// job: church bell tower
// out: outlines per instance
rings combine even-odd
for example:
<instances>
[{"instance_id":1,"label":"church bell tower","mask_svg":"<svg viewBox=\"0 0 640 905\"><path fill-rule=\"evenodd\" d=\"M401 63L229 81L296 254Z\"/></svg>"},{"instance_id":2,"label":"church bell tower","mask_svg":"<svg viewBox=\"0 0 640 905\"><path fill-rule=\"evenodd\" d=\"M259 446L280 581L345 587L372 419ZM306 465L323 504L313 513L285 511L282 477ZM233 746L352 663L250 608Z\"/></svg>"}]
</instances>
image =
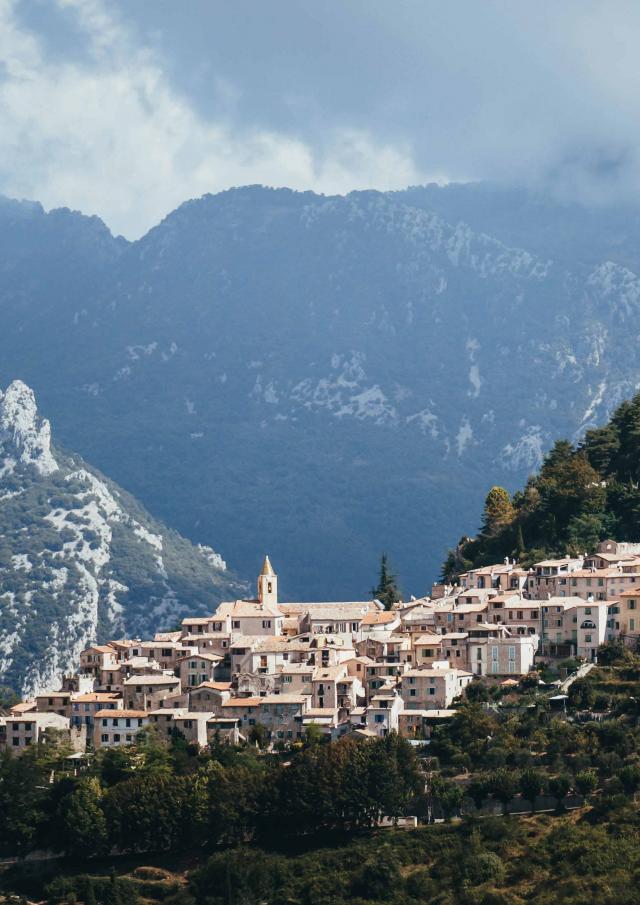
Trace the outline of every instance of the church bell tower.
<instances>
[{"instance_id":1,"label":"church bell tower","mask_svg":"<svg viewBox=\"0 0 640 905\"><path fill-rule=\"evenodd\" d=\"M277 577L270 562L269 557L265 556L261 572L258 578L258 599L261 605L277 605L278 600L277 589Z\"/></svg>"}]
</instances>

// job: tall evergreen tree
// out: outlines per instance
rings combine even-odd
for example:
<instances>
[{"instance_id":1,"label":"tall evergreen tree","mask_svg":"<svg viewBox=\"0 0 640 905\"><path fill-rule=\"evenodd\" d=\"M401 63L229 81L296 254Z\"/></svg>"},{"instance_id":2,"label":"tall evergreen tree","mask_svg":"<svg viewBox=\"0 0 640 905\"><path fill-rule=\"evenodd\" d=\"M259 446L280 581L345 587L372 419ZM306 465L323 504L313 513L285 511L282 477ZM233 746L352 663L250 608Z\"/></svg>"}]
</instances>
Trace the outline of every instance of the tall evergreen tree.
<instances>
[{"instance_id":1,"label":"tall evergreen tree","mask_svg":"<svg viewBox=\"0 0 640 905\"><path fill-rule=\"evenodd\" d=\"M384 552L381 556L379 579L377 587L372 588L371 592L375 599L380 600L388 611L392 609L393 605L402 599L397 583L396 577L389 569L387 556Z\"/></svg>"}]
</instances>

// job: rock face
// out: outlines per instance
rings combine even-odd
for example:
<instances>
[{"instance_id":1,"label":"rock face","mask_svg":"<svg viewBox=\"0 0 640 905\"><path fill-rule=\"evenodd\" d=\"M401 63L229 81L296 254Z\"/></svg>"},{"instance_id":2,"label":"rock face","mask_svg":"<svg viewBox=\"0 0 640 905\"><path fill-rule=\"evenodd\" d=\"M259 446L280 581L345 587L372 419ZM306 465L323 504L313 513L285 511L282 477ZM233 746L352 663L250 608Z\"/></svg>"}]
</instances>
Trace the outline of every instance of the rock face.
<instances>
[{"instance_id":1,"label":"rock face","mask_svg":"<svg viewBox=\"0 0 640 905\"><path fill-rule=\"evenodd\" d=\"M57 686L63 673L76 667L81 649L107 637L148 635L159 629L173 627L188 612L209 613L221 599L240 593L244 586L227 571L224 561L209 548L195 547L148 515L133 498L79 459L51 448L49 423L39 417L32 389L17 380L0 397L0 681L26 693Z\"/></svg>"},{"instance_id":2,"label":"rock face","mask_svg":"<svg viewBox=\"0 0 640 905\"><path fill-rule=\"evenodd\" d=\"M41 476L49 475L57 470L58 466L51 452L51 434L49 421L38 418L34 392L21 381L15 380L4 394L0 391L0 455L3 460L1 475L11 474L17 466L31 466Z\"/></svg>"},{"instance_id":3,"label":"rock face","mask_svg":"<svg viewBox=\"0 0 640 905\"><path fill-rule=\"evenodd\" d=\"M19 376L36 389L61 441L110 475L186 536L224 551L243 574L252 575L258 555L267 549L278 564L284 598L357 599L374 583L379 555L385 549L407 593L424 593L446 550L464 533L473 533L486 489L494 483L516 488L536 468L553 439L604 421L615 406L640 385L637 329L640 295L640 210L591 210L490 187L449 187L386 194L363 192L336 198L251 187L187 202L135 244L113 238L100 221L66 211L43 212L37 205L0 203L0 380Z\"/></svg>"}]
</instances>

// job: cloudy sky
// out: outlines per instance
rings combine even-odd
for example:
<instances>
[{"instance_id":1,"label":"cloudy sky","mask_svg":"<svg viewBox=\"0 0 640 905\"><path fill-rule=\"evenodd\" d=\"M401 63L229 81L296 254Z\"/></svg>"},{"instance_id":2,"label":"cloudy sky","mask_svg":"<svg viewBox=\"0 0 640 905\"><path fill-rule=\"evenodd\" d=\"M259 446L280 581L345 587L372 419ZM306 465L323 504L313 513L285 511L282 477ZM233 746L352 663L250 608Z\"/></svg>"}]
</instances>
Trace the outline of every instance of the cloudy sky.
<instances>
[{"instance_id":1,"label":"cloudy sky","mask_svg":"<svg viewBox=\"0 0 640 905\"><path fill-rule=\"evenodd\" d=\"M241 184L258 183L341 193L357 188L397 188L416 183L488 179L528 185L594 201L622 198L640 190L640 67L637 62L640 33L640 4L634 0L451 0L161 0L0 0L0 194L40 200L47 208L64 205L100 215L114 231L136 238L187 198Z\"/></svg>"}]
</instances>

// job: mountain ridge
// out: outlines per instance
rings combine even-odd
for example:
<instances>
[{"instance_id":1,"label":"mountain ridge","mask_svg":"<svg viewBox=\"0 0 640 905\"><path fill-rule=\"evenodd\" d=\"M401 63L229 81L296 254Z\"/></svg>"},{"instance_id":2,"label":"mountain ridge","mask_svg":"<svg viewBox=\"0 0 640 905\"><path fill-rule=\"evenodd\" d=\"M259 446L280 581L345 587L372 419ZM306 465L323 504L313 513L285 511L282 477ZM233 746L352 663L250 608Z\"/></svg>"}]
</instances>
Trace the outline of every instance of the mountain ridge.
<instances>
[{"instance_id":1,"label":"mountain ridge","mask_svg":"<svg viewBox=\"0 0 640 905\"><path fill-rule=\"evenodd\" d=\"M488 233L491 190L409 190L405 193L357 192L345 197L248 187L186 202L134 244L105 239L93 261L83 245L53 229L56 260L31 243L30 275L0 273L0 380L20 373L36 388L63 441L130 489L156 514L189 536L229 550L239 571L249 573L257 550L268 548L280 565L284 596L338 599L358 595L371 584L380 550L386 548L407 592L423 593L437 569L444 538L456 538L480 505L487 476L514 489L540 464L555 435L576 436L600 422L640 385L634 326L639 297L631 250L638 217L629 215L628 238L616 248L579 231L579 215L552 204L515 229L519 212L538 212L536 199L503 200L499 240ZM553 210L573 228L574 269L554 254ZM466 206L475 216L473 229L454 216ZM507 242L509 235L528 240L535 249Z\"/></svg>"}]
</instances>

